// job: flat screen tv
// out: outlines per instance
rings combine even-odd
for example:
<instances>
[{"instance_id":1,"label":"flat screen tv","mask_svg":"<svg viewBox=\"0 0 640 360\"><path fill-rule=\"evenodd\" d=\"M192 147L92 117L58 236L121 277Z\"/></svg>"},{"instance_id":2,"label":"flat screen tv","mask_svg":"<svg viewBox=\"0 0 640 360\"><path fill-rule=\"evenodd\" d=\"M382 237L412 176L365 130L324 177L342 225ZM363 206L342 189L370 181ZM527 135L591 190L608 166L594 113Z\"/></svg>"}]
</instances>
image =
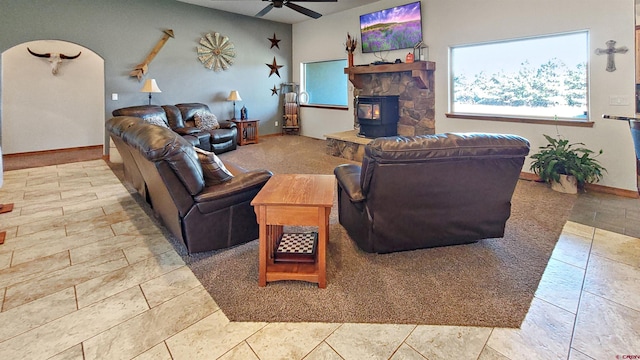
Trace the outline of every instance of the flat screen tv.
<instances>
[{"instance_id":1,"label":"flat screen tv","mask_svg":"<svg viewBox=\"0 0 640 360\"><path fill-rule=\"evenodd\" d=\"M362 52L366 53L395 50L399 49L412 48L422 40L421 5L421 1L415 2L386 9L366 14L360 16L360 23Z\"/></svg>"}]
</instances>

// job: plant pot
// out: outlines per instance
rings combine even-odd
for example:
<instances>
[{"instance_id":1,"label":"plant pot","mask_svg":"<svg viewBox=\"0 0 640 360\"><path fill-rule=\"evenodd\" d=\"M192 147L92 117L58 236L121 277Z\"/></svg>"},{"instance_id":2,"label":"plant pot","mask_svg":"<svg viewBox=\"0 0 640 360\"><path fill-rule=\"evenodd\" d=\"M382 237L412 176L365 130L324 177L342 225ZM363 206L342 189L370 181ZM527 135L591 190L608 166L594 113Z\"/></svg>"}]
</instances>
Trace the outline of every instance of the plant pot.
<instances>
[{"instance_id":1,"label":"plant pot","mask_svg":"<svg viewBox=\"0 0 640 360\"><path fill-rule=\"evenodd\" d=\"M577 181L575 177L570 175L560 175L560 182L552 181L551 184L551 188L556 191L563 193L573 194L577 194Z\"/></svg>"}]
</instances>

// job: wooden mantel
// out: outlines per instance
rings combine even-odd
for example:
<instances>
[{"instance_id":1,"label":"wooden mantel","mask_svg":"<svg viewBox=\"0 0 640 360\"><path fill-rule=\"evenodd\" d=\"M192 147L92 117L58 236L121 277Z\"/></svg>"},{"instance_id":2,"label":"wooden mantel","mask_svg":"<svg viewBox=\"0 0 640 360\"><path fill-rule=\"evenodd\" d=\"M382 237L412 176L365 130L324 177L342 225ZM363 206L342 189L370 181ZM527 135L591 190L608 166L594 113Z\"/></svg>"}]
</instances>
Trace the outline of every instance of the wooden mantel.
<instances>
[{"instance_id":1,"label":"wooden mantel","mask_svg":"<svg viewBox=\"0 0 640 360\"><path fill-rule=\"evenodd\" d=\"M406 63L374 65L358 66L345 68L343 73L348 74L350 82L357 88L363 88L361 75L367 75L380 73L411 72L411 75L415 80L418 87L424 89L428 89L429 87L428 72L432 72L436 70L435 62L425 61L418 61L411 63Z\"/></svg>"}]
</instances>

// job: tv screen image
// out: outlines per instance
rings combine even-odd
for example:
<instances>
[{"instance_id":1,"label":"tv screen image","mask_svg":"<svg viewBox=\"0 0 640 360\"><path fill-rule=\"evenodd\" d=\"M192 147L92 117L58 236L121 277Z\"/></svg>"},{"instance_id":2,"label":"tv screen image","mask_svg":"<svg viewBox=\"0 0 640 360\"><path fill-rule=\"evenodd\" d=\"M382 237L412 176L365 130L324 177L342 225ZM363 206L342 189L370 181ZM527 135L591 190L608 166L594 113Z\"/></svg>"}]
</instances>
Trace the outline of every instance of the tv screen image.
<instances>
[{"instance_id":1,"label":"tv screen image","mask_svg":"<svg viewBox=\"0 0 640 360\"><path fill-rule=\"evenodd\" d=\"M399 49L412 48L422 40L421 7L421 1L415 2L386 9L366 14L360 16L360 23L362 52L365 53L395 50Z\"/></svg>"}]
</instances>

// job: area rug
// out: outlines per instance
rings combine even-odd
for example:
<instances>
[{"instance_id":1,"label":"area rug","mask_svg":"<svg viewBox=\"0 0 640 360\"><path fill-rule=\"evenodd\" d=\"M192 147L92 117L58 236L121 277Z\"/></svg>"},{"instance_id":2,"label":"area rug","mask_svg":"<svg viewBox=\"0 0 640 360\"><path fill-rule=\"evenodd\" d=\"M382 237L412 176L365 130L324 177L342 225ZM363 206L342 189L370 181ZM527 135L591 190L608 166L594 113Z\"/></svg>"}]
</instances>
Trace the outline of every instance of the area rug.
<instances>
[{"instance_id":1,"label":"area rug","mask_svg":"<svg viewBox=\"0 0 640 360\"><path fill-rule=\"evenodd\" d=\"M337 221L337 207L334 203L330 223L330 241L327 251L327 289L319 289L316 285L298 281L271 282L265 287L258 287L258 240L230 249L184 257L191 269L231 321L373 323L421 324L496 327L519 327L526 314L553 249L575 201L575 196L553 192L546 184L520 180L512 200L512 210L504 238L488 239L471 244L419 250L380 255L361 252ZM234 161L247 168L272 166L273 172L287 172L295 168L310 172L329 173L335 163L346 162L336 158L328 159L321 154L313 155L314 159L274 162L277 150L291 153L291 147L278 148L293 140L274 139L269 141L273 152L265 151L269 145L255 146L250 150L240 149L221 158ZM317 141L311 141L311 147L323 149Z\"/></svg>"}]
</instances>

